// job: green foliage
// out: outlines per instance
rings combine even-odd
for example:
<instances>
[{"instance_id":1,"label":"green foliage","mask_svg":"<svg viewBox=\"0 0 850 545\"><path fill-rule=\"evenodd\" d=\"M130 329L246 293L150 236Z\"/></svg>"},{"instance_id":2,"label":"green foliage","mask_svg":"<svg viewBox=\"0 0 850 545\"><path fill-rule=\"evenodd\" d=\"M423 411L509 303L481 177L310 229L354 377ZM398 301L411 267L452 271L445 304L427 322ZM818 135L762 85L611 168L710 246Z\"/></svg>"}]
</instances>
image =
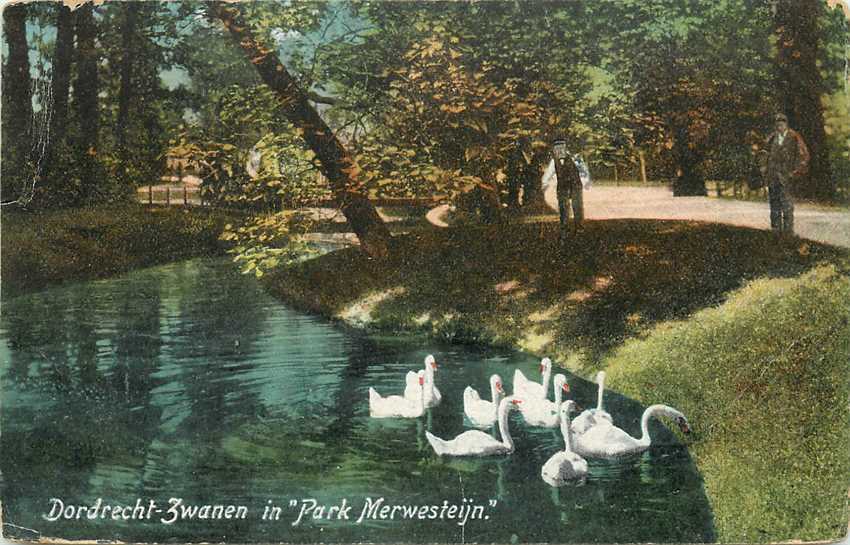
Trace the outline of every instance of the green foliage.
<instances>
[{"instance_id":1,"label":"green foliage","mask_svg":"<svg viewBox=\"0 0 850 545\"><path fill-rule=\"evenodd\" d=\"M686 413L696 433L690 446L704 477L721 542L773 542L791 539L826 540L842 537L847 529L846 480L850 465L847 455L850 446L847 361L850 357L850 314L846 303L850 298L850 281L831 267L821 267L795 279L757 280L734 294L719 308L702 311L686 321L658 326L646 339L631 341L604 361L611 386L646 403L667 403Z\"/></svg>"},{"instance_id":2,"label":"green foliage","mask_svg":"<svg viewBox=\"0 0 850 545\"><path fill-rule=\"evenodd\" d=\"M617 79L617 88L626 102L635 131L635 143L668 154L673 167L715 176L736 177L741 175L740 164L748 152L748 146L757 134L763 139L770 122L769 114L776 109L772 88L771 11L767 3L756 0L725 0L669 4L665 2L605 2L599 14L615 25L611 33L614 39L609 45L608 66Z\"/></svg>"},{"instance_id":3,"label":"green foliage","mask_svg":"<svg viewBox=\"0 0 850 545\"><path fill-rule=\"evenodd\" d=\"M366 2L357 4L358 13L375 26L351 43L338 45L327 72L342 83L343 108L350 108L358 137L358 159L369 187L375 192L410 194L433 193L450 199L475 187L504 191L518 170L517 161L539 171L554 134L571 135L571 124L578 125L575 103L590 88L579 76L589 55L579 38L586 15L581 7L536 3L491 3L409 4ZM369 103L366 116L353 111Z\"/></svg>"},{"instance_id":4,"label":"green foliage","mask_svg":"<svg viewBox=\"0 0 850 545\"><path fill-rule=\"evenodd\" d=\"M315 251L303 237L314 223L309 215L287 212L279 213L258 215L249 218L239 225L227 224L220 238L231 244L229 251L234 256L232 261L241 265L241 269L244 274L252 273L259 278L269 271L302 259Z\"/></svg>"},{"instance_id":5,"label":"green foliage","mask_svg":"<svg viewBox=\"0 0 850 545\"><path fill-rule=\"evenodd\" d=\"M845 201L850 201L850 93L840 91L824 98L824 106L825 128L829 150L829 157L836 188L840 199Z\"/></svg>"}]
</instances>

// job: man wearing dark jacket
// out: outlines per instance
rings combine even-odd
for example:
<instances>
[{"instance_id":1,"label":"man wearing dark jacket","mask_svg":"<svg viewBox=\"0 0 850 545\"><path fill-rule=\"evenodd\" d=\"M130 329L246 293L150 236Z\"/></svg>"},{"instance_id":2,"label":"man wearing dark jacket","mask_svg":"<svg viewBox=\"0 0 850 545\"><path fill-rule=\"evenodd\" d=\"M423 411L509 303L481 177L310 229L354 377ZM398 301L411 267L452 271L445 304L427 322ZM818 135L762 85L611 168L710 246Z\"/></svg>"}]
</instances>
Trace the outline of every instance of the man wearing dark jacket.
<instances>
[{"instance_id":1,"label":"man wearing dark jacket","mask_svg":"<svg viewBox=\"0 0 850 545\"><path fill-rule=\"evenodd\" d=\"M560 239L562 244L565 242L568 230L570 209L572 213L575 227L579 227L583 219L583 204L582 185L579 170L566 149L566 143L562 140L556 140L553 144L553 157L557 182L556 191L560 215Z\"/></svg>"},{"instance_id":2,"label":"man wearing dark jacket","mask_svg":"<svg viewBox=\"0 0 850 545\"><path fill-rule=\"evenodd\" d=\"M777 114L775 118L775 131L768 137L767 144L768 157L765 175L769 191L770 212L772 229L793 234L793 221L794 207L791 198L791 184L797 180L806 173L810 156L804 140L798 133L788 127L788 118L783 114Z\"/></svg>"}]
</instances>

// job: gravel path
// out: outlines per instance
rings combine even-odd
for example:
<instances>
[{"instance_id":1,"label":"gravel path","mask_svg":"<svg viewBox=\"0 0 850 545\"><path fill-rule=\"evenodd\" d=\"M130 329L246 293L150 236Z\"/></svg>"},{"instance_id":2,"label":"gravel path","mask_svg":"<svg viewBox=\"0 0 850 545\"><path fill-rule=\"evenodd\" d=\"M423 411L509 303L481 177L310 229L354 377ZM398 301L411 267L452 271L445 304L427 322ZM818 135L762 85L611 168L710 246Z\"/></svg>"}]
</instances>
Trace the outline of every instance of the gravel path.
<instances>
[{"instance_id":1,"label":"gravel path","mask_svg":"<svg viewBox=\"0 0 850 545\"><path fill-rule=\"evenodd\" d=\"M674 197L669 189L664 187L629 187L595 186L584 193L585 212L588 219L606 219L623 218L691 220L721 223L763 229L770 229L769 207L766 202L741 201L704 197ZM850 248L850 209L829 209L812 205L795 204L795 230L797 235L804 238ZM554 210L558 210L554 185L547 188L545 195L547 204Z\"/></svg>"}]
</instances>

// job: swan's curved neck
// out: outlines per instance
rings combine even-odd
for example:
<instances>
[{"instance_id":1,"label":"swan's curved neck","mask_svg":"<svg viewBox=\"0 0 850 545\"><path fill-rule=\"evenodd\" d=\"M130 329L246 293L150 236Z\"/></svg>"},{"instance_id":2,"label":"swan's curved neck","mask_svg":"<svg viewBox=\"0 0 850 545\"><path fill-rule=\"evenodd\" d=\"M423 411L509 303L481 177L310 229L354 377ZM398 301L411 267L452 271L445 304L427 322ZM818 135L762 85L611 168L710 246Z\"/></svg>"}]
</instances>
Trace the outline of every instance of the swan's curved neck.
<instances>
[{"instance_id":1,"label":"swan's curved neck","mask_svg":"<svg viewBox=\"0 0 850 545\"><path fill-rule=\"evenodd\" d=\"M598 385L597 406L597 410L601 411L603 408L603 403L604 381L605 377L604 373L600 373Z\"/></svg>"},{"instance_id":2,"label":"swan's curved neck","mask_svg":"<svg viewBox=\"0 0 850 545\"><path fill-rule=\"evenodd\" d=\"M559 386L556 384L554 395L555 400L556 410L559 410L562 402L563 396L563 386Z\"/></svg>"},{"instance_id":3,"label":"swan's curved neck","mask_svg":"<svg viewBox=\"0 0 850 545\"><path fill-rule=\"evenodd\" d=\"M641 422L641 428L642 434L639 442L644 445L650 445L651 439L649 434L648 421L664 408L664 405L653 405L646 408L643 414Z\"/></svg>"},{"instance_id":4,"label":"swan's curved neck","mask_svg":"<svg viewBox=\"0 0 850 545\"><path fill-rule=\"evenodd\" d=\"M542 380L542 385L544 393L547 392L550 384L551 376L551 367L545 367Z\"/></svg>"},{"instance_id":5,"label":"swan's curved neck","mask_svg":"<svg viewBox=\"0 0 850 545\"><path fill-rule=\"evenodd\" d=\"M434 369L430 364L426 363L425 366L425 384L423 388L428 388L429 393L433 394L434 388Z\"/></svg>"},{"instance_id":6,"label":"swan's curved neck","mask_svg":"<svg viewBox=\"0 0 850 545\"><path fill-rule=\"evenodd\" d=\"M500 396L496 383L492 383L491 386L491 398L492 402L498 404L500 401Z\"/></svg>"},{"instance_id":7,"label":"swan's curved neck","mask_svg":"<svg viewBox=\"0 0 850 545\"><path fill-rule=\"evenodd\" d=\"M498 412L499 429L503 444L511 453L514 449L514 443L509 431L508 424L508 415L511 403L510 399L505 398L500 402Z\"/></svg>"},{"instance_id":8,"label":"swan's curved neck","mask_svg":"<svg viewBox=\"0 0 850 545\"><path fill-rule=\"evenodd\" d=\"M568 410L563 418L561 418L560 426L560 430L564 439L565 443L565 452L572 452L572 439L571 420Z\"/></svg>"}]
</instances>

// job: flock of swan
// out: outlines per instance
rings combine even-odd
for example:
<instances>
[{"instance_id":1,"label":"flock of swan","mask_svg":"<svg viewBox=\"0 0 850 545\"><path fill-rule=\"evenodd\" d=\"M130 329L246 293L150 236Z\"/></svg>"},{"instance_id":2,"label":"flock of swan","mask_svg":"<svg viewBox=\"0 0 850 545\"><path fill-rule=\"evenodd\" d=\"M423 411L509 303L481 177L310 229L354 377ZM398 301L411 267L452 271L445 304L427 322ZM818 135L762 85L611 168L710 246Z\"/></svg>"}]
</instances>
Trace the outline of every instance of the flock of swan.
<instances>
[{"instance_id":1,"label":"flock of swan","mask_svg":"<svg viewBox=\"0 0 850 545\"><path fill-rule=\"evenodd\" d=\"M487 456L511 454L515 448L508 425L508 415L511 410L518 410L528 425L551 428L559 427L565 442L565 449L554 454L541 468L542 479L552 486L560 486L571 481L584 479L589 471L585 458L615 458L642 452L650 446L648 423L651 417L665 416L671 418L684 433L689 433L688 421L680 411L666 405L652 405L644 411L641 421L642 436L637 439L613 424L612 416L603 409L603 398L605 373L601 371L597 374L598 391L596 408L585 410L573 420L570 415L579 408L573 400L565 400L564 395L570 391L565 375L558 374L551 378L552 361L545 357L540 364L541 382L530 381L518 368L514 373L513 395L507 396L500 377L495 374L490 377L491 400L482 399L474 388L468 385L463 394L464 413L469 422L479 430L467 431L450 440L444 440L426 431L427 440L438 456ZM416 418L423 415L426 409L438 406L442 397L434 382L437 363L431 354L425 358L424 369L406 374L404 394L383 397L369 387L370 416L374 418ZM481 430L488 429L498 423L501 441ZM546 398L551 380L554 390L554 402Z\"/></svg>"}]
</instances>

